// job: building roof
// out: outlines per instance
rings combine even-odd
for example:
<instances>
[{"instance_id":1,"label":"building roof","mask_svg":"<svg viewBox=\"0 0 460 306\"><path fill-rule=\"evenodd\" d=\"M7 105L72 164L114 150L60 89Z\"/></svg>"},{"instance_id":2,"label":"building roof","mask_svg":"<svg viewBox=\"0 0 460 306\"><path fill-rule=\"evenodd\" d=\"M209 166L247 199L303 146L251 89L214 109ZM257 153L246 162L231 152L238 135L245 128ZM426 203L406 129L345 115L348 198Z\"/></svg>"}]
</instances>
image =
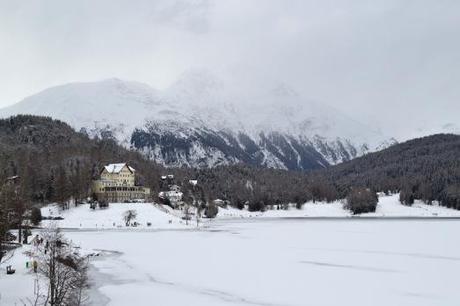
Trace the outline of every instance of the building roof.
<instances>
[{"instance_id":1,"label":"building roof","mask_svg":"<svg viewBox=\"0 0 460 306\"><path fill-rule=\"evenodd\" d=\"M135 171L135 169L125 163L116 163L114 164L110 164L104 167L105 170L110 173L120 173L121 169L122 170L126 165L130 171L134 173Z\"/></svg>"}]
</instances>

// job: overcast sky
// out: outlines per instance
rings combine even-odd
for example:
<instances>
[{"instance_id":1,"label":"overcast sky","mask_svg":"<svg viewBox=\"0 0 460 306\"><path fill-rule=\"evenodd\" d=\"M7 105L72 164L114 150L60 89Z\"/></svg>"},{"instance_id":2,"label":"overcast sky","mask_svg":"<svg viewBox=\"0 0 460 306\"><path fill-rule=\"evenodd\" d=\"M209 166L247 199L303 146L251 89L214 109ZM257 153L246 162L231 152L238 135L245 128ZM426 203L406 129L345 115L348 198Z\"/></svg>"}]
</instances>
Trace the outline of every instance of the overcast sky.
<instances>
[{"instance_id":1,"label":"overcast sky","mask_svg":"<svg viewBox=\"0 0 460 306\"><path fill-rule=\"evenodd\" d=\"M387 134L405 138L410 137L419 127L428 130L460 122L460 1L456 0L397 0L336 0L282 0L276 1L262 0L176 1L172 0L130 1L16 1L0 0L0 106L6 106L48 87L74 81L91 81L114 77L145 82L156 88L165 88L183 72L192 68L203 68L220 73L251 75L255 78L275 78L290 85L305 96L331 105L368 124L376 124Z\"/></svg>"}]
</instances>

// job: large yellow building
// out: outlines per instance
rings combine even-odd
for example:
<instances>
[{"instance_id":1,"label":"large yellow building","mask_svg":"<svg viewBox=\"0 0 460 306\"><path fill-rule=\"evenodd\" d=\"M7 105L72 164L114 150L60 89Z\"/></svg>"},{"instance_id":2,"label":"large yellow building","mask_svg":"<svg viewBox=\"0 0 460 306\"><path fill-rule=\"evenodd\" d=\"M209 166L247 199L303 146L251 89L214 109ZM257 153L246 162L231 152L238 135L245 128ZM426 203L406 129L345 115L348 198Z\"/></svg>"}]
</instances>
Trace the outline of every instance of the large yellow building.
<instances>
[{"instance_id":1,"label":"large yellow building","mask_svg":"<svg viewBox=\"0 0 460 306\"><path fill-rule=\"evenodd\" d=\"M109 202L125 202L137 200L144 200L149 198L150 194L150 189L142 186L135 186L135 169L125 163L118 163L116 164L109 164L103 168L100 174L100 179L93 182L93 192L99 201L105 200Z\"/></svg>"}]
</instances>

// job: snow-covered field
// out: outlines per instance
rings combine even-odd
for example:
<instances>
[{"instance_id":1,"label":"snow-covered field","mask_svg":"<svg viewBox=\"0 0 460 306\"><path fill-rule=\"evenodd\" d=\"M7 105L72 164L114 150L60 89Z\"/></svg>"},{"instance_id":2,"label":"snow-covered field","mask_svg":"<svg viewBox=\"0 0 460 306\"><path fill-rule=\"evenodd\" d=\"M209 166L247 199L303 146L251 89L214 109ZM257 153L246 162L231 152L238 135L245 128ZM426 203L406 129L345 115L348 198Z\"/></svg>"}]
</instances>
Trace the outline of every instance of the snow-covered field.
<instances>
[{"instance_id":1,"label":"snow-covered field","mask_svg":"<svg viewBox=\"0 0 460 306\"><path fill-rule=\"evenodd\" d=\"M95 305L213 305L419 305L457 305L460 297L456 280L460 274L460 248L456 235L460 230L460 220L397 220L341 219L337 220L291 219L272 219L217 220L208 227L195 230L133 231L87 231L81 230L64 232L66 236L86 249L106 250L103 255L92 260L93 270L91 274L93 281L92 299ZM25 270L22 259L14 263L18 271L14 276L0 275L1 305L12 305L22 296L33 290L33 274Z\"/></svg>"},{"instance_id":2,"label":"snow-covered field","mask_svg":"<svg viewBox=\"0 0 460 306\"><path fill-rule=\"evenodd\" d=\"M61 210L55 205L48 206L41 209L42 215L48 217L62 217L64 220L44 220L43 225L56 222L56 226L63 228L86 229L117 229L122 228L126 229L125 223L123 219L123 214L130 209L136 211L137 215L135 220L139 225L135 227L131 227L131 229L143 229L147 228L154 229L161 229L182 228L186 227L184 222L179 216L168 213L168 209L149 203L115 203L104 209L98 209L94 210L90 209L89 204L82 204L67 210ZM147 223L151 223L150 227Z\"/></svg>"},{"instance_id":3,"label":"snow-covered field","mask_svg":"<svg viewBox=\"0 0 460 306\"><path fill-rule=\"evenodd\" d=\"M26 268L26 261L32 260L23 252L30 251L29 245L15 250L14 256L5 263L1 265L0 276L0 305L27 305L27 297L32 299L34 290L34 282L36 278L31 268ZM11 265L16 271L16 273L12 275L6 275L5 270L7 265Z\"/></svg>"},{"instance_id":4,"label":"snow-covered field","mask_svg":"<svg viewBox=\"0 0 460 306\"><path fill-rule=\"evenodd\" d=\"M262 217L294 218L311 217L352 217L351 212L343 209L343 203L338 201L332 203L316 202L318 203L309 202L305 203L301 209L296 209L294 205L290 205L289 210L268 210L264 212L250 212L229 207L226 209L219 208L218 218L239 218ZM460 211L439 206L435 203L431 206L417 200L411 207L400 204L399 199L399 194L395 194L388 196L380 196L376 212L374 213L363 214L355 217L445 217L460 217Z\"/></svg>"},{"instance_id":5,"label":"snow-covered field","mask_svg":"<svg viewBox=\"0 0 460 306\"><path fill-rule=\"evenodd\" d=\"M91 210L85 205L61 212L54 207L43 208L43 214L64 217L59 223L67 237L87 252L95 251L102 255L93 258L91 271L92 287L90 294L92 305L213 305L405 305L458 305L460 294L456 281L460 272L460 245L456 236L460 229L460 219L415 219L410 217L457 216L459 212L440 207L416 203L412 208L398 204L396 196L381 197L377 212L369 216L386 216L409 217L405 219L377 219L349 218L349 213L343 210L340 203L326 204L306 203L302 209L276 210L258 213L228 209L220 211L218 218L198 228L193 225L186 226L180 218L180 212L170 213L151 204L114 204L105 210ZM33 295L34 274L24 266L28 259L24 252L32 246L23 246L9 262L17 270L15 275L5 275L3 265L0 274L0 305L23 305L20 300ZM139 228L126 228L122 223L122 214L128 209L135 209L138 213ZM294 218L305 216L312 217L319 216L346 217L339 219Z\"/></svg>"},{"instance_id":6,"label":"snow-covered field","mask_svg":"<svg viewBox=\"0 0 460 306\"><path fill-rule=\"evenodd\" d=\"M82 204L67 210L60 210L55 204L42 208L42 215L49 217L60 217L64 219L54 221L48 220L44 221L43 225L51 222L62 228L83 229L126 229L123 219L123 214L128 210L133 210L137 212L137 227L130 229L177 229L186 228L185 221L181 219L183 212L179 210L173 210L168 207L150 203L113 203L106 209L99 209L93 210L89 208L89 204ZM240 210L231 207L225 208L219 208L217 219L254 218L275 218L342 217L352 217L350 211L344 210L341 202L328 203L320 202L314 203L308 202L303 205L302 209L296 209L294 205L290 206L288 210L268 210L264 212L250 212L246 209ZM418 201L411 207L399 204L399 194L388 196L381 196L375 213L363 214L357 217L460 217L460 211L434 205L428 205ZM203 219L204 223L208 220Z\"/></svg>"}]
</instances>

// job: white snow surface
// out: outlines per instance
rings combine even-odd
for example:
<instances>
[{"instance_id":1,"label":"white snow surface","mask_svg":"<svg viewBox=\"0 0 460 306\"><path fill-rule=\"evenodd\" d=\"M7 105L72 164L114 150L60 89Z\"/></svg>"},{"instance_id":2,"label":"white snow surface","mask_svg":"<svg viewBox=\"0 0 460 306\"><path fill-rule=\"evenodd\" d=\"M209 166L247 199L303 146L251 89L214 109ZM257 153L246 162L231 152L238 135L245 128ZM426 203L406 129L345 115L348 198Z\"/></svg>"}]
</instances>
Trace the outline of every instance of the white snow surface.
<instances>
[{"instance_id":1,"label":"white snow surface","mask_svg":"<svg viewBox=\"0 0 460 306\"><path fill-rule=\"evenodd\" d=\"M44 220L42 224L54 223L61 228L84 229L119 229L121 228L126 229L123 218L123 214L128 210L134 210L137 214L135 221L140 225L127 228L132 230L141 229L162 229L185 228L185 221L181 220L180 217L171 214L165 209L157 205L150 203L111 203L108 208L94 210L90 209L89 204L81 204L76 207L73 207L67 210L61 210L58 205L52 205L41 208L42 216L49 217L61 217L65 219L61 220ZM146 223L151 223L150 227Z\"/></svg>"},{"instance_id":2,"label":"white snow surface","mask_svg":"<svg viewBox=\"0 0 460 306\"><path fill-rule=\"evenodd\" d=\"M32 299L35 277L35 275L31 268L26 268L26 261L31 261L31 258L24 253L25 252L30 250L32 246L24 246L24 247L16 249L12 258L0 266L0 305L4 306L15 305L22 305L21 300L27 303L27 297ZM16 271L14 275L6 275L5 270L7 265L11 265Z\"/></svg>"},{"instance_id":3,"label":"white snow surface","mask_svg":"<svg viewBox=\"0 0 460 306\"><path fill-rule=\"evenodd\" d=\"M91 296L94 306L149 305L175 306L186 305L215 306L269 305L291 306L312 305L333 306L337 305L378 306L396 305L415 306L456 306L460 297L456 280L460 272L460 248L455 235L460 229L460 220L393 220L377 219L373 220L353 219L327 220L301 219L253 219L249 220L225 220L212 222L209 227L198 230L137 231L65 231L66 236L86 249L106 250L97 258L91 260L92 267L91 274L94 291ZM15 275L0 274L1 305L15 305L23 296L31 296L33 289L33 276L24 266L25 256L19 255L12 263L18 271Z\"/></svg>"},{"instance_id":4,"label":"white snow surface","mask_svg":"<svg viewBox=\"0 0 460 306\"><path fill-rule=\"evenodd\" d=\"M301 209L297 209L294 204L290 204L288 210L268 210L264 212L250 212L246 209L240 210L231 207L223 208L219 208L218 218L228 219L235 218L288 218L343 217L353 217L357 218L362 217L450 217L460 217L460 211L440 206L436 202L431 205L426 204L418 200L411 206L402 205L399 201L399 194L396 194L388 196L380 195L379 202L375 213L369 213L353 216L350 211L343 209L343 201L337 201L332 203L318 202L308 202L303 205Z\"/></svg>"},{"instance_id":5,"label":"white snow surface","mask_svg":"<svg viewBox=\"0 0 460 306\"><path fill-rule=\"evenodd\" d=\"M306 203L302 209L273 210L262 213L251 213L246 210L220 209L218 217L198 227L180 223L181 212L150 204L112 204L108 209L92 211L87 204L61 212L55 205L42 208L43 215L60 215L66 218L57 224L63 227L65 236L87 253L98 252L100 256L91 258L91 305L161 305L165 306L194 305L206 306L277 305L355 305L456 306L460 297L456 280L460 272L460 248L455 235L460 229L460 219L444 219L440 217L460 217L459 211L417 202L411 207L402 206L397 200L399 195L381 196L377 212L367 216L382 217L408 217L401 219L371 218L350 218L350 213L342 209L342 203ZM21 247L10 262L17 271L13 276L0 273L0 305L15 305L33 295L33 273L24 267L27 257L24 253L30 246ZM122 224L121 214L128 209L136 209L141 226L137 228L126 228ZM335 219L299 218L306 217L344 217ZM411 217L438 217L424 220ZM114 230L112 221L122 226ZM152 227L146 228L145 222L153 222Z\"/></svg>"},{"instance_id":6,"label":"white snow surface","mask_svg":"<svg viewBox=\"0 0 460 306\"><path fill-rule=\"evenodd\" d=\"M135 237L127 233L110 233L108 239L102 243L105 248L115 247L107 240L124 241L114 248L124 253L120 256L96 262L95 266L112 280L100 287L100 291L110 299L109 305L150 305L154 303L161 305L334 305L457 305L460 294L454 281L460 271L460 249L453 235L460 226L460 222L424 221L286 221L274 220L266 222L248 222L216 224L211 230L181 232L141 233ZM71 235L74 240L86 241L86 245L95 247L101 245L94 236L83 234Z\"/></svg>"},{"instance_id":7,"label":"white snow surface","mask_svg":"<svg viewBox=\"0 0 460 306\"><path fill-rule=\"evenodd\" d=\"M92 210L88 204L81 204L66 210L61 210L58 205L49 205L41 209L42 215L46 217L62 217L64 220L44 220L44 224L51 222L62 228L79 229L96 229L105 230L125 228L123 214L128 210L136 210L138 226L128 228L133 230L140 229L176 229L187 228L185 221L181 219L183 212L179 210L174 210L167 206L150 203L111 203L108 208ZM219 207L217 219L269 218L295 218L352 217L351 212L344 209L341 200L332 203L318 202L306 202L301 209L297 209L294 204L290 204L288 210L276 209L263 212L250 212L246 209L240 210L231 207L223 208ZM411 207L400 204L399 194L388 196L380 196L376 212L352 216L356 218L366 217L460 217L460 211L440 206L436 203L429 205L417 200ZM202 219L206 225L214 220ZM148 221L151 225L147 226Z\"/></svg>"}]
</instances>

